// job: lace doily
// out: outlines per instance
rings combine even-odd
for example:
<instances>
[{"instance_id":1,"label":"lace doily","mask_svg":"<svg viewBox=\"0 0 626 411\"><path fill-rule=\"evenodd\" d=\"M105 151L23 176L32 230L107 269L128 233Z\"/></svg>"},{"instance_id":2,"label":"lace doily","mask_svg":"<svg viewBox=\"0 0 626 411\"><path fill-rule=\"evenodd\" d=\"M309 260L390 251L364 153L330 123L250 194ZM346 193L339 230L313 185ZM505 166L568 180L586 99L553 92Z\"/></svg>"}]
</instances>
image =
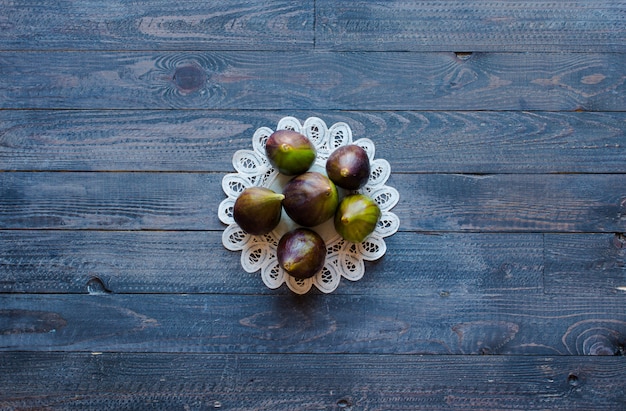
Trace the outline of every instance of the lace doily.
<instances>
[{"instance_id":1,"label":"lace doily","mask_svg":"<svg viewBox=\"0 0 626 411\"><path fill-rule=\"evenodd\" d=\"M356 144L365 149L370 160L371 172L368 183L362 188L352 192L360 192L373 198L380 207L382 215L376 229L364 242L357 244L345 241L335 231L332 219L313 228L326 241L327 255L324 268L312 278L299 280L285 273L278 264L276 253L278 242L283 234L298 226L283 212L280 224L269 234L258 236L248 235L234 222L233 208L238 195L250 186L261 186L280 192L290 177L280 174L268 161L265 154L265 143L274 130L264 127L257 129L252 138L253 150L240 150L234 153L232 162L237 173L228 174L223 178L222 187L227 197L219 206L218 215L221 221L228 226L223 232L222 241L225 248L232 251L241 251L241 264L244 270L251 273L261 270L261 277L267 288L276 289L284 283L295 293L305 294L313 285L326 294L336 290L341 277L354 281L361 279L365 270L364 261L373 261L383 256L387 250L384 238L396 233L400 225L398 217L390 211L399 202L399 192L386 184L391 172L390 164L385 159L374 159L375 147L373 142L365 137L353 142L351 128L341 121L328 128L324 121L312 116L302 124L294 117L285 117L280 120L276 129L290 129L301 133L308 137L316 147L318 157L310 170L325 173L326 160L335 149L343 145ZM338 187L340 197L349 193Z\"/></svg>"}]
</instances>

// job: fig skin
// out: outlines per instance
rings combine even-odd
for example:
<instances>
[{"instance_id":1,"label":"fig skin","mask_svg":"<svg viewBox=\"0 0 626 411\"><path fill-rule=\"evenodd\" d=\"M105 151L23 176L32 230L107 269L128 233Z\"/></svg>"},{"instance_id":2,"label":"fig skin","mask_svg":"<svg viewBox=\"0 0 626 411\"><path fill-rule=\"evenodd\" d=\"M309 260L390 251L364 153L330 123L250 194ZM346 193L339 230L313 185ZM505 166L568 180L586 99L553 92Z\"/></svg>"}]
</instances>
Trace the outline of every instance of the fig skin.
<instances>
[{"instance_id":1,"label":"fig skin","mask_svg":"<svg viewBox=\"0 0 626 411\"><path fill-rule=\"evenodd\" d=\"M365 150L361 147L357 145L352 144L350 145L342 146L333 151L327 160L326 165L326 170L328 177L338 186L350 190L356 190L364 186L368 181L370 174L370 160Z\"/></svg>"},{"instance_id":2,"label":"fig skin","mask_svg":"<svg viewBox=\"0 0 626 411\"><path fill-rule=\"evenodd\" d=\"M293 221L302 226L309 227L314 227L332 218L337 208L339 201L337 188L331 180L319 172L307 172L297 176L288 182L283 189L283 193L285 197L283 201L283 206L287 214Z\"/></svg>"},{"instance_id":3,"label":"fig skin","mask_svg":"<svg viewBox=\"0 0 626 411\"><path fill-rule=\"evenodd\" d=\"M253 235L261 235L269 233L279 224L282 211L282 202L285 196L263 187L248 187L236 199L233 211L233 217L236 223L247 233Z\"/></svg>"},{"instance_id":4,"label":"fig skin","mask_svg":"<svg viewBox=\"0 0 626 411\"><path fill-rule=\"evenodd\" d=\"M298 279L304 279L309 278L321 271L324 265L327 252L325 243L321 236L314 231L306 228L297 228L288 232L282 236L277 247L277 259L282 269L290 275Z\"/></svg>"},{"instance_id":5,"label":"fig skin","mask_svg":"<svg viewBox=\"0 0 626 411\"><path fill-rule=\"evenodd\" d=\"M353 243L361 243L374 231L381 216L381 210L375 201L371 198L363 194L353 194L345 197L340 204L334 218L334 223L336 231L346 240Z\"/></svg>"},{"instance_id":6,"label":"fig skin","mask_svg":"<svg viewBox=\"0 0 626 411\"><path fill-rule=\"evenodd\" d=\"M281 173L287 175L297 175L306 172L314 162L316 157L316 152L315 148L309 139L305 136L297 132L290 130L278 130L271 134L266 143L265 149L267 157L271 164Z\"/></svg>"}]
</instances>

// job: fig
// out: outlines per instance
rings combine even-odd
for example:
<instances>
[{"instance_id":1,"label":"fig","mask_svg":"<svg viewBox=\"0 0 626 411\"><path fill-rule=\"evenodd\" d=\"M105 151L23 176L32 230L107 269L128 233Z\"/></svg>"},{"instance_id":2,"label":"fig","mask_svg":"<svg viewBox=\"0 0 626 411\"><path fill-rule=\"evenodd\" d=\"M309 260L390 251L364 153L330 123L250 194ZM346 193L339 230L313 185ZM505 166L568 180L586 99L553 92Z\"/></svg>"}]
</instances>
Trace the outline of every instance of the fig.
<instances>
[{"instance_id":1,"label":"fig","mask_svg":"<svg viewBox=\"0 0 626 411\"><path fill-rule=\"evenodd\" d=\"M338 186L350 190L355 190L364 186L368 181L370 174L370 163L369 158L365 150L361 147L357 145L352 144L350 145L342 146L333 151L326 161L326 170L328 177Z\"/></svg>"},{"instance_id":2,"label":"fig","mask_svg":"<svg viewBox=\"0 0 626 411\"><path fill-rule=\"evenodd\" d=\"M297 228L288 232L282 236L277 247L277 259L281 268L290 275L298 279L304 279L312 277L322 269L324 265L327 251L325 243L321 236L314 231L306 228Z\"/></svg>"},{"instance_id":3,"label":"fig","mask_svg":"<svg viewBox=\"0 0 626 411\"><path fill-rule=\"evenodd\" d=\"M318 225L332 218L337 208L338 202L338 192L336 186L329 178L318 172L306 172L295 177L288 182L283 189L283 193L285 197L283 201L283 206L288 216L296 223L302 226L311 227Z\"/></svg>"},{"instance_id":4,"label":"fig","mask_svg":"<svg viewBox=\"0 0 626 411\"><path fill-rule=\"evenodd\" d=\"M311 166L315 160L316 156L316 152L315 148L309 139L305 136L297 132L290 130L278 130L271 134L266 143L265 148L267 157L271 164L281 173L288 175L296 175L306 172Z\"/></svg>"},{"instance_id":5,"label":"fig","mask_svg":"<svg viewBox=\"0 0 626 411\"><path fill-rule=\"evenodd\" d=\"M334 219L335 230L347 241L355 243L361 243L373 232L376 227L381 215L380 209L376 202L369 196L362 194L353 194L345 197L338 206Z\"/></svg>"},{"instance_id":6,"label":"fig","mask_svg":"<svg viewBox=\"0 0 626 411\"><path fill-rule=\"evenodd\" d=\"M268 233L274 229L280 221L282 210L282 203L284 195L263 187L248 187L237 198L234 205L233 213L233 217L236 223L246 232L253 235L260 235Z\"/></svg>"}]
</instances>

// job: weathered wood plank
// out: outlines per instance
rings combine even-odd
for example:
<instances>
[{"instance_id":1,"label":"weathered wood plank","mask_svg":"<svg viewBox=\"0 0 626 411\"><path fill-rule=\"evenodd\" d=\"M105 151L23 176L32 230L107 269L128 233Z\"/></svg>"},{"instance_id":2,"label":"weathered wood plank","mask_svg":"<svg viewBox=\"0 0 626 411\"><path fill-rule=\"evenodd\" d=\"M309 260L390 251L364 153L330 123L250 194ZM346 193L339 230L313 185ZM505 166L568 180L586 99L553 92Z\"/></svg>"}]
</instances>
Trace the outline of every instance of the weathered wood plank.
<instances>
[{"instance_id":1,"label":"weathered wood plank","mask_svg":"<svg viewBox=\"0 0 626 411\"><path fill-rule=\"evenodd\" d=\"M217 206L224 197L221 187L221 174L178 173L0 173L0 227L5 228L51 228L74 229L84 228L105 229L204 229L210 227L218 227L220 223L217 217Z\"/></svg>"},{"instance_id":2,"label":"weathered wood plank","mask_svg":"<svg viewBox=\"0 0 626 411\"><path fill-rule=\"evenodd\" d=\"M171 410L230 409L244 410L345 409L447 410L454 409L576 409L613 410L622 408L626 399L623 391L626 368L620 358L561 357L447 356L276 355L172 355L132 353L31 353L16 352L3 355L0 365L0 382L4 388L0 394L0 406L10 409L60 408L65 409L135 409L153 407Z\"/></svg>"},{"instance_id":3,"label":"weathered wood plank","mask_svg":"<svg viewBox=\"0 0 626 411\"><path fill-rule=\"evenodd\" d=\"M232 171L232 155L238 149L252 149L251 138L258 127L274 128L282 116L294 116L302 122L310 116L321 117L329 126L342 120L351 126L355 139L367 137L376 143L376 157L391 159L394 172L445 173L530 173L581 172L604 173L626 172L626 113L552 112L441 112L234 111L176 110L141 111L127 110L103 111L51 111L9 110L0 112L0 166L5 170L27 170L188 171Z\"/></svg>"},{"instance_id":4,"label":"weathered wood plank","mask_svg":"<svg viewBox=\"0 0 626 411\"><path fill-rule=\"evenodd\" d=\"M432 296L408 295L322 295L288 296L284 295L146 294L121 295L37 294L0 294L0 351L114 351L233 353L302 353L437 354L622 355L626 338L626 301L622 295L614 296L587 294L559 296L512 292L479 295L463 293Z\"/></svg>"},{"instance_id":5,"label":"weathered wood plank","mask_svg":"<svg viewBox=\"0 0 626 411\"><path fill-rule=\"evenodd\" d=\"M546 292L564 294L583 294L592 292L596 293L626 295L626 238L623 233L569 236L565 235L546 235L545 240L546 245L545 278Z\"/></svg>"},{"instance_id":6,"label":"weathered wood plank","mask_svg":"<svg viewBox=\"0 0 626 411\"><path fill-rule=\"evenodd\" d=\"M0 408L221 409L622 409L625 403L626 302L625 293L626 171L626 2L566 2L558 6L543 0L512 3L482 0L469 7L461 2L345 2L281 0L265 4L242 1L167 4L161 1L56 3L0 2L0 264ZM250 147L251 133L288 115L349 122L357 136L374 139L378 156L390 160L394 172L389 183L400 190L401 231L387 239L387 256L367 265L365 277L356 284L343 280L335 294L295 296L286 289L268 290L257 275L242 271L238 254L222 248L217 206L224 197L220 184L235 150Z\"/></svg>"},{"instance_id":7,"label":"weathered wood plank","mask_svg":"<svg viewBox=\"0 0 626 411\"><path fill-rule=\"evenodd\" d=\"M335 294L390 294L433 295L455 293L496 293L509 290L532 292L543 288L543 273L545 273L546 292L564 295L586 292L620 294L626 291L624 239L621 234L544 235L536 234L453 234L431 235L399 233L387 240L388 252L384 259L367 265L365 277L356 284L343 279ZM239 293L244 294L277 293L264 287L258 274L246 274L239 264L239 255L222 248L220 232L152 232L0 231L0 292L87 293L96 278L102 282L105 289L115 293ZM279 293L291 293L283 287Z\"/></svg>"},{"instance_id":8,"label":"weathered wood plank","mask_svg":"<svg viewBox=\"0 0 626 411\"><path fill-rule=\"evenodd\" d=\"M568 232L626 232L626 179L623 174L548 174L459 175L453 174L393 174L387 183L399 191L401 200L393 210L401 219L400 231ZM224 226L217 217L218 205L226 197L221 188L223 173L134 173L50 172L0 172L0 229L75 229L144 230L223 230Z\"/></svg>"},{"instance_id":9,"label":"weathered wood plank","mask_svg":"<svg viewBox=\"0 0 626 411\"><path fill-rule=\"evenodd\" d=\"M285 285L277 291L264 287L259 273L248 274L240 266L240 253L227 251L222 245L220 232L121 232L65 231L0 231L0 292L75 293L100 292L127 293L192 293L291 294ZM366 275L357 284L343 279L334 294L400 295L404 294L429 296L459 293L539 292L542 288L543 256L543 236L538 234L459 234L427 235L411 233L399 233L387 239L388 252L384 258L375 263L366 263Z\"/></svg>"},{"instance_id":10,"label":"weathered wood plank","mask_svg":"<svg viewBox=\"0 0 626 411\"><path fill-rule=\"evenodd\" d=\"M622 1L587 2L583 1L561 1L556 7L553 1L515 1L489 0L466 2L456 0L438 1L409 1L403 0L383 1L365 0L336 2L331 0L317 0L316 5L316 45L320 48L338 50L457 51L461 52L484 51L554 52L567 51L602 52L626 52L626 3Z\"/></svg>"},{"instance_id":11,"label":"weathered wood plank","mask_svg":"<svg viewBox=\"0 0 626 411\"><path fill-rule=\"evenodd\" d=\"M0 108L113 109L199 108L208 109L282 109L429 110L547 110L626 111L626 54L542 53L474 54L468 59L460 59L453 53L375 53L293 52L225 52L5 52L0 55Z\"/></svg>"},{"instance_id":12,"label":"weathered wood plank","mask_svg":"<svg viewBox=\"0 0 626 411\"><path fill-rule=\"evenodd\" d=\"M283 0L268 2L254 2L242 0L229 0L202 2L185 0L176 2L144 0L130 2L117 0L102 2L92 0L79 2L57 2L46 4L33 0L16 2L2 0L0 6L3 12L0 18L0 50L155 50L277 50L313 48L314 14L312 1Z\"/></svg>"},{"instance_id":13,"label":"weathered wood plank","mask_svg":"<svg viewBox=\"0 0 626 411\"><path fill-rule=\"evenodd\" d=\"M430 231L448 230L453 231L491 231L496 227L501 227L495 231L547 232L622 232L626 227L626 179L623 174L603 175L462 175L393 175L390 184L400 189L400 194L406 193L404 198L394 210L401 219L403 227L419 230Z\"/></svg>"}]
</instances>

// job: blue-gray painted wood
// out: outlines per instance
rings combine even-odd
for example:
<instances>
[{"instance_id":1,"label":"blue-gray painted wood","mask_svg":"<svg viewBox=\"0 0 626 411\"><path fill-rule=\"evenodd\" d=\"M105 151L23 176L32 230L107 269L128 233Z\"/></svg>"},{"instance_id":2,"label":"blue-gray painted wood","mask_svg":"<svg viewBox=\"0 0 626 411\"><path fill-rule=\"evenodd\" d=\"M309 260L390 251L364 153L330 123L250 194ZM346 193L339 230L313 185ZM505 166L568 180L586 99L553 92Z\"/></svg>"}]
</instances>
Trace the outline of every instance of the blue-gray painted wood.
<instances>
[{"instance_id":1,"label":"blue-gray painted wood","mask_svg":"<svg viewBox=\"0 0 626 411\"><path fill-rule=\"evenodd\" d=\"M252 150L252 136L259 127L275 128L281 117L294 116L302 122L313 116L321 118L330 126L337 122L346 122L352 129L354 139L369 137L376 145L376 157L391 160L393 172L408 173L615 173L626 172L626 112L437 112L427 111L414 112L276 111L144 110L86 111L62 110L56 111L8 110L0 112L0 168L5 170L110 171L210 171L231 172L233 152L241 149Z\"/></svg>"},{"instance_id":2,"label":"blue-gray painted wood","mask_svg":"<svg viewBox=\"0 0 626 411\"><path fill-rule=\"evenodd\" d=\"M200 353L371 354L470 355L601 355L618 356L623 354L623 344L626 333L626 313L623 295L578 294L562 299L540 293L518 292L514 290L491 292L487 289L475 293L455 292L439 295L366 295L311 294L303 296L286 295L198 294L83 294L0 294L0 351L48 351Z\"/></svg>"},{"instance_id":3,"label":"blue-gray painted wood","mask_svg":"<svg viewBox=\"0 0 626 411\"><path fill-rule=\"evenodd\" d=\"M449 53L368 52L364 53L306 52L151 52L5 52L0 54L0 108L13 109L199 109L366 110L474 110L626 111L626 54L578 53L475 53L468 59Z\"/></svg>"},{"instance_id":4,"label":"blue-gray painted wood","mask_svg":"<svg viewBox=\"0 0 626 411\"><path fill-rule=\"evenodd\" d=\"M240 252L227 251L222 245L221 232L131 231L18 230L0 232L0 293L86 293L92 291L92 286L101 284L101 291L119 294L152 293L168 293L291 294L285 287L277 291L265 288L259 272L250 274L244 271L240 264ZM419 234L401 232L387 239L388 253L377 262L366 262L366 275L356 283L343 279L334 294L439 296L445 294L492 292L538 293L543 289L544 261L544 240L542 234ZM601 246L609 246L604 235L599 235L596 248L579 254L578 258L598 259L605 250ZM584 236L580 241L576 235L569 241L582 243L588 239ZM597 269L594 273L602 276L604 271ZM567 261L577 261L574 256Z\"/></svg>"},{"instance_id":5,"label":"blue-gray painted wood","mask_svg":"<svg viewBox=\"0 0 626 411\"><path fill-rule=\"evenodd\" d=\"M622 174L504 174L479 175L437 174L394 174L387 183L399 191L400 201L392 210L400 219L400 231L450 232L626 232L626 177ZM174 173L10 172L0 174L0 229L66 229L123 230L223 230L225 226L219 220L217 214L218 206L226 197L220 186L225 173Z\"/></svg>"},{"instance_id":6,"label":"blue-gray painted wood","mask_svg":"<svg viewBox=\"0 0 626 411\"><path fill-rule=\"evenodd\" d=\"M161 408L171 410L204 410L217 409L258 410L326 409L330 410L361 409L448 410L453 409L581 409L613 410L623 408L624 397L622 381L626 375L623 362L612 358L542 356L538 357L494 356L334 355L286 355L274 354L252 355L164 355L160 353L39 353L15 352L4 356L0 368L0 384L12 387L12 392L0 391L0 404L11 409L59 408L72 410L97 409L134 409Z\"/></svg>"},{"instance_id":7,"label":"blue-gray painted wood","mask_svg":"<svg viewBox=\"0 0 626 411\"><path fill-rule=\"evenodd\" d=\"M304 49L313 47L314 31L314 13L312 0L276 0L269 2L238 0L205 1L181 0L175 2L158 0L143 0L135 1L111 0L103 1L91 0L76 2L59 1L48 3L32 0L15 2L3 0L0 4L3 14L0 18L0 50L128 50L267 50Z\"/></svg>"},{"instance_id":8,"label":"blue-gray painted wood","mask_svg":"<svg viewBox=\"0 0 626 411\"><path fill-rule=\"evenodd\" d=\"M534 51L547 52L575 51L580 52L626 52L626 3L622 1L562 1L557 4L549 1L519 1L485 0L468 2L455 0L421 1L394 0L388 1L366 0L345 0L338 3L332 0L317 0L316 5L316 47L335 50L426 51L490 52L503 50L522 52Z\"/></svg>"},{"instance_id":9,"label":"blue-gray painted wood","mask_svg":"<svg viewBox=\"0 0 626 411\"><path fill-rule=\"evenodd\" d=\"M626 403L624 356L626 343L626 154L626 78L625 5L624 1L369 1L270 1L177 2L149 1L13 2L0 0L0 373L0 409L414 409L622 409ZM238 254L221 248L217 206L224 196L220 185L235 150L250 148L252 131L288 115L348 122L357 137L369 137L376 143L376 154L393 165L389 183L400 190L400 231L388 239L386 256L366 265L366 276L358 282L343 281L335 293L295 296L284 287L269 291L257 275L242 272Z\"/></svg>"}]
</instances>

